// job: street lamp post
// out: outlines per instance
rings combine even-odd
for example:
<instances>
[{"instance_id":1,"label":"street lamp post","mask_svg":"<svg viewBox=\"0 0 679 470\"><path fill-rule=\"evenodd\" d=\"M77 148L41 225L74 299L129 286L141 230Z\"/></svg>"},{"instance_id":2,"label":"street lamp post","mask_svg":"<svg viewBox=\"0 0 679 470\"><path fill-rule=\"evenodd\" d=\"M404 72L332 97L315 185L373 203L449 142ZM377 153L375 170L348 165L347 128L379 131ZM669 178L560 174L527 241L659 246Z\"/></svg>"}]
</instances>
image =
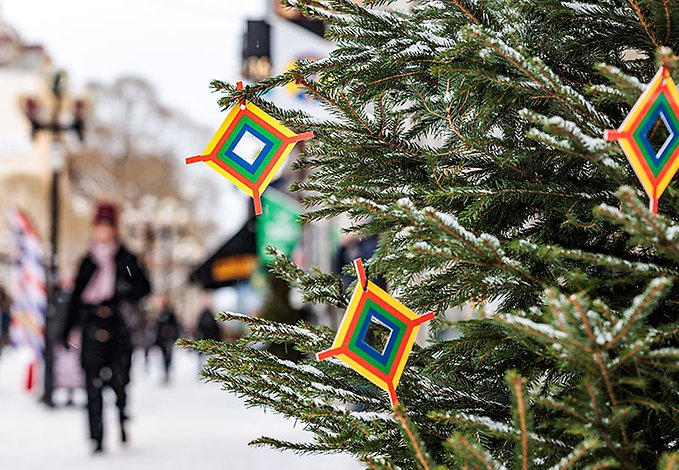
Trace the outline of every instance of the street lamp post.
<instances>
[{"instance_id":1,"label":"street lamp post","mask_svg":"<svg viewBox=\"0 0 679 470\"><path fill-rule=\"evenodd\" d=\"M45 344L44 389L43 402L49 406L53 406L52 396L53 388L53 350L55 333L53 327L57 314L59 290L58 253L59 205L59 190L61 175L64 165L64 142L63 137L66 132L75 132L78 138L82 143L84 136L84 124L85 104L84 100L75 100L72 119L67 123L63 123L61 117L65 99L65 85L66 73L59 70L54 76L51 91L54 99L54 103L50 119L46 121L40 121L38 101L32 97L25 98L24 111L31 124L31 131L33 140L41 130L50 132L52 145L51 152L50 224L50 250L47 280L47 311L45 317Z\"/></svg>"}]
</instances>

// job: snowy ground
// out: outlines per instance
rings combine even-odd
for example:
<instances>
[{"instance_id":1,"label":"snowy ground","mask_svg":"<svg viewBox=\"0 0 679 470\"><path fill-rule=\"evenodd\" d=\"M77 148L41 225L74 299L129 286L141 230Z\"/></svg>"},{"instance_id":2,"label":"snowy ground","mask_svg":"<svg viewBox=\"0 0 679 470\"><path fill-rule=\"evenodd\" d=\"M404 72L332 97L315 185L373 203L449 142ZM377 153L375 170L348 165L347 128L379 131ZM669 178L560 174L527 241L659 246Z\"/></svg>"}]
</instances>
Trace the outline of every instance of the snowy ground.
<instances>
[{"instance_id":1,"label":"snowy ground","mask_svg":"<svg viewBox=\"0 0 679 470\"><path fill-rule=\"evenodd\" d=\"M92 456L86 432L86 412L81 406L51 410L37 403L37 397L22 390L28 356L26 351L5 351L0 357L0 469L25 470L114 470L125 470L223 469L228 470L293 469L354 470L363 467L348 457L339 455L301 457L288 452L282 453L271 449L249 447L246 443L262 434L294 441L309 441L311 435L280 416L254 409L246 409L238 399L222 391L214 384L205 384L197 376L197 357L190 352L176 351L173 382L165 387L160 381L160 356L151 356L150 372L145 372L142 360L136 360L130 390L130 442L126 448L119 443L112 393L107 396L107 413L105 417L105 454ZM76 399L82 406L85 397L79 394Z\"/></svg>"}]
</instances>

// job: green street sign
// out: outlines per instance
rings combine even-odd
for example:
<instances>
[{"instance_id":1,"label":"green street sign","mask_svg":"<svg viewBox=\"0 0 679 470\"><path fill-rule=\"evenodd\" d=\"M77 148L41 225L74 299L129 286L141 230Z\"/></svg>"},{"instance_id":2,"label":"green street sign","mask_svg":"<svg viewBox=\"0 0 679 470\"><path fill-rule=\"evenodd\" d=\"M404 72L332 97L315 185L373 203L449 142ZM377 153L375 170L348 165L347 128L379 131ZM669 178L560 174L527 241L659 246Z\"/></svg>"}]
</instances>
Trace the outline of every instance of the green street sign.
<instances>
[{"instance_id":1,"label":"green street sign","mask_svg":"<svg viewBox=\"0 0 679 470\"><path fill-rule=\"evenodd\" d=\"M261 261L265 264L271 263L273 257L266 252L267 245L275 247L287 256L291 255L295 247L300 241L302 234L302 227L298 219L301 207L297 201L284 193L273 188L269 188L262 196L262 214L256 217L256 235L257 253Z\"/></svg>"}]
</instances>

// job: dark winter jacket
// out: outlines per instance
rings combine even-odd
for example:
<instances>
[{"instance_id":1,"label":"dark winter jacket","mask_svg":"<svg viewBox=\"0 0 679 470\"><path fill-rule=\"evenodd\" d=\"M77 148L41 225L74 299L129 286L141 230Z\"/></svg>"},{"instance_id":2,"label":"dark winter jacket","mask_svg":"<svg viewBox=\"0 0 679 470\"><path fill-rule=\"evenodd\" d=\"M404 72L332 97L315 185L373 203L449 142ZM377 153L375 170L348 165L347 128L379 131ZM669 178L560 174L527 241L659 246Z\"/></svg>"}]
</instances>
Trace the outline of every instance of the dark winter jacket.
<instances>
[{"instance_id":1,"label":"dark winter jacket","mask_svg":"<svg viewBox=\"0 0 679 470\"><path fill-rule=\"evenodd\" d=\"M171 345L179 338L179 324L176 315L172 309L163 309L158 315L156 321L155 344L163 346L164 345Z\"/></svg>"},{"instance_id":2,"label":"dark winter jacket","mask_svg":"<svg viewBox=\"0 0 679 470\"><path fill-rule=\"evenodd\" d=\"M215 340L217 341L221 340L221 329L213 314L209 309L205 309L201 313L197 327L197 339Z\"/></svg>"},{"instance_id":3,"label":"dark winter jacket","mask_svg":"<svg viewBox=\"0 0 679 470\"><path fill-rule=\"evenodd\" d=\"M79 324L82 331L82 348L81 359L83 367L102 367L121 360L128 361L132 349L131 334L132 334L130 316L136 312L136 303L150 292L150 285L146 274L135 256L121 245L115 256L116 270L116 279L113 299L96 306L85 305L81 299L83 292L97 269L97 266L89 254L81 262L69 306L68 315L62 337L65 345L72 328Z\"/></svg>"}]
</instances>

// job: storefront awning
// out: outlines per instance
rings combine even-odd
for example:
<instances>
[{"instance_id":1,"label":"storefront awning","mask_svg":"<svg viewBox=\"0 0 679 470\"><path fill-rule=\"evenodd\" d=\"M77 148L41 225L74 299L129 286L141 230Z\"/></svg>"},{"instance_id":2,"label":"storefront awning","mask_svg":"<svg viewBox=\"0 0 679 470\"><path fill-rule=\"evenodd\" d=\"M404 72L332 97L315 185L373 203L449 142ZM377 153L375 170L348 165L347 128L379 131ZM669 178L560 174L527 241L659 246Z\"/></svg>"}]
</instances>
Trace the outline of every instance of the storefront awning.
<instances>
[{"instance_id":1,"label":"storefront awning","mask_svg":"<svg viewBox=\"0 0 679 470\"><path fill-rule=\"evenodd\" d=\"M199 285L205 289L216 289L231 286L240 281L249 279L257 266L257 259L255 237L255 219L249 219L238 232L192 272L189 278L191 282Z\"/></svg>"}]
</instances>

